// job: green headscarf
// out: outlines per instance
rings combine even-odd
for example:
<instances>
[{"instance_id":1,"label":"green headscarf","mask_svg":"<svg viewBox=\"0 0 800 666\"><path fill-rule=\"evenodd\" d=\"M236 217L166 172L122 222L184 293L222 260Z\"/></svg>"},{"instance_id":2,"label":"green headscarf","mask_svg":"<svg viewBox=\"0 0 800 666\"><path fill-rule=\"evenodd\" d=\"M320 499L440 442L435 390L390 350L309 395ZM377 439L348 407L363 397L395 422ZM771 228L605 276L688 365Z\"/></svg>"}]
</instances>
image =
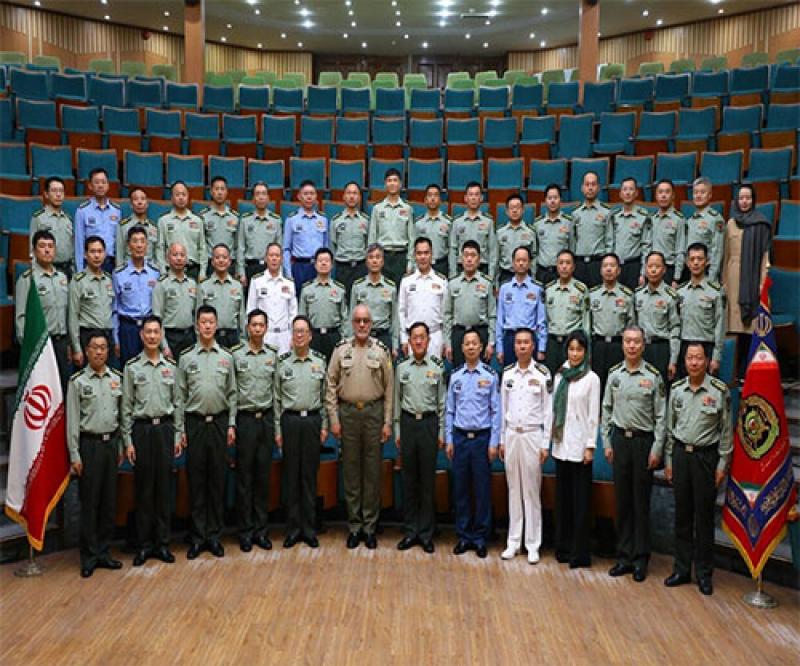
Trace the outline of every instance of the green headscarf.
<instances>
[{"instance_id":1,"label":"green headscarf","mask_svg":"<svg viewBox=\"0 0 800 666\"><path fill-rule=\"evenodd\" d=\"M560 442L563 435L563 429L566 418L569 383L580 379L590 371L589 358L588 349L583 360L578 366L574 366L562 367L559 371L561 375L562 379L557 388L555 393L553 405L554 416L553 423L553 440Z\"/></svg>"}]
</instances>

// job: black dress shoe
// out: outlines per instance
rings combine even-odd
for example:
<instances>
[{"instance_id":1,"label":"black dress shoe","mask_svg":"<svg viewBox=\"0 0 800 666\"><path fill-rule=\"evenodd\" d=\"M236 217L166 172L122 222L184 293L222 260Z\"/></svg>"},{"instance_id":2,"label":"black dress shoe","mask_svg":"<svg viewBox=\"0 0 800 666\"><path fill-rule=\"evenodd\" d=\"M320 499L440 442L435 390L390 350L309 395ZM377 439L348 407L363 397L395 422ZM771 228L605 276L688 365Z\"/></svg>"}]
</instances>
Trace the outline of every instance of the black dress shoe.
<instances>
[{"instance_id":1,"label":"black dress shoe","mask_svg":"<svg viewBox=\"0 0 800 666\"><path fill-rule=\"evenodd\" d=\"M367 534L365 540L365 544L368 549L373 550L377 548L377 536L373 533L371 534Z\"/></svg>"},{"instance_id":2,"label":"black dress shoe","mask_svg":"<svg viewBox=\"0 0 800 666\"><path fill-rule=\"evenodd\" d=\"M224 549L221 543L215 540L209 543L208 548L209 552L216 557L220 558L224 556Z\"/></svg>"},{"instance_id":3,"label":"black dress shoe","mask_svg":"<svg viewBox=\"0 0 800 666\"><path fill-rule=\"evenodd\" d=\"M633 581L640 583L645 581L647 577L647 567L643 565L641 566L635 566L633 573Z\"/></svg>"},{"instance_id":4,"label":"black dress shoe","mask_svg":"<svg viewBox=\"0 0 800 666\"><path fill-rule=\"evenodd\" d=\"M250 552L252 549L252 543L251 539L247 538L242 538L244 539L240 539L240 550L243 552Z\"/></svg>"},{"instance_id":5,"label":"black dress shoe","mask_svg":"<svg viewBox=\"0 0 800 666\"><path fill-rule=\"evenodd\" d=\"M94 572L94 567L90 567L86 566L88 567L82 567L81 570L80 574L82 578L88 578L92 576Z\"/></svg>"},{"instance_id":6,"label":"black dress shoe","mask_svg":"<svg viewBox=\"0 0 800 666\"><path fill-rule=\"evenodd\" d=\"M467 541L463 540L459 540L453 549L453 553L457 555L461 555L471 549L471 545Z\"/></svg>"},{"instance_id":7,"label":"black dress shoe","mask_svg":"<svg viewBox=\"0 0 800 666\"><path fill-rule=\"evenodd\" d=\"M634 569L633 565L620 563L619 562L612 566L608 573L612 577L617 577L632 573L633 573Z\"/></svg>"},{"instance_id":8,"label":"black dress shoe","mask_svg":"<svg viewBox=\"0 0 800 666\"><path fill-rule=\"evenodd\" d=\"M118 570L122 568L122 562L121 562L110 557L103 558L97 561L96 568L102 568L112 570Z\"/></svg>"},{"instance_id":9,"label":"black dress shoe","mask_svg":"<svg viewBox=\"0 0 800 666\"><path fill-rule=\"evenodd\" d=\"M319 542L316 536L309 536L311 537L306 537L303 539L306 544L311 548L318 548L319 546Z\"/></svg>"},{"instance_id":10,"label":"black dress shoe","mask_svg":"<svg viewBox=\"0 0 800 666\"><path fill-rule=\"evenodd\" d=\"M486 558L488 553L486 545L481 545L476 547L476 553L477 557L482 558L480 559Z\"/></svg>"},{"instance_id":11,"label":"black dress shoe","mask_svg":"<svg viewBox=\"0 0 800 666\"><path fill-rule=\"evenodd\" d=\"M261 535L254 538L253 543L261 548L265 550L272 550L272 543L270 539L265 535Z\"/></svg>"},{"instance_id":12,"label":"black dress shoe","mask_svg":"<svg viewBox=\"0 0 800 666\"><path fill-rule=\"evenodd\" d=\"M685 575L674 572L664 580L664 585L667 587L676 587L685 584L690 583L691 579L689 575Z\"/></svg>"},{"instance_id":13,"label":"black dress shoe","mask_svg":"<svg viewBox=\"0 0 800 666\"><path fill-rule=\"evenodd\" d=\"M172 552L170 552L168 548L162 547L155 553L155 557L161 561L165 563L171 564L175 562L175 557Z\"/></svg>"},{"instance_id":14,"label":"black dress shoe","mask_svg":"<svg viewBox=\"0 0 800 666\"><path fill-rule=\"evenodd\" d=\"M418 544L419 544L419 540L415 537L405 536L397 545L397 549L401 551L405 551L409 549Z\"/></svg>"},{"instance_id":15,"label":"black dress shoe","mask_svg":"<svg viewBox=\"0 0 800 666\"><path fill-rule=\"evenodd\" d=\"M709 596L713 594L713 587L712 582L710 578L701 578L698 582L698 587L700 591L703 595Z\"/></svg>"},{"instance_id":16,"label":"black dress shoe","mask_svg":"<svg viewBox=\"0 0 800 666\"><path fill-rule=\"evenodd\" d=\"M422 542L422 547L424 552L428 554L431 554L435 552L435 546L433 542L434 541L429 540Z\"/></svg>"},{"instance_id":17,"label":"black dress shoe","mask_svg":"<svg viewBox=\"0 0 800 666\"><path fill-rule=\"evenodd\" d=\"M575 558L569 560L569 569L586 568L591 568L591 558Z\"/></svg>"},{"instance_id":18,"label":"black dress shoe","mask_svg":"<svg viewBox=\"0 0 800 666\"><path fill-rule=\"evenodd\" d=\"M143 565L146 561L150 553L144 549L140 549L135 555L132 563L134 567L138 567Z\"/></svg>"},{"instance_id":19,"label":"black dress shoe","mask_svg":"<svg viewBox=\"0 0 800 666\"><path fill-rule=\"evenodd\" d=\"M559 551L556 551L555 556L556 561L559 563L567 563L571 561L569 555Z\"/></svg>"},{"instance_id":20,"label":"black dress shoe","mask_svg":"<svg viewBox=\"0 0 800 666\"><path fill-rule=\"evenodd\" d=\"M346 542L346 547L349 549L353 549L357 548L360 542L360 533L356 532L355 533L352 532L348 534Z\"/></svg>"},{"instance_id":21,"label":"black dress shoe","mask_svg":"<svg viewBox=\"0 0 800 666\"><path fill-rule=\"evenodd\" d=\"M199 556L202 551L201 544L192 543L187 551L187 559L191 560L195 559Z\"/></svg>"},{"instance_id":22,"label":"black dress shoe","mask_svg":"<svg viewBox=\"0 0 800 666\"><path fill-rule=\"evenodd\" d=\"M300 538L300 534L288 534L285 539L283 545L284 548L291 548L295 546L299 542Z\"/></svg>"}]
</instances>

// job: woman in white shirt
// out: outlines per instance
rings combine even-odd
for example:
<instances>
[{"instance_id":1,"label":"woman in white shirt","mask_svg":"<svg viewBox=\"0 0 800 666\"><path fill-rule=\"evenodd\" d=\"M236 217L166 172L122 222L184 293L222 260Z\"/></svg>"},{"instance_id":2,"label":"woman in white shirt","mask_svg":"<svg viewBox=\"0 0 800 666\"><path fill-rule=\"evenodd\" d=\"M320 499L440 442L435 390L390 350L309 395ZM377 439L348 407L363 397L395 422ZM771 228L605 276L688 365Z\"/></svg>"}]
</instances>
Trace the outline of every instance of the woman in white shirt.
<instances>
[{"instance_id":1,"label":"woman in white shirt","mask_svg":"<svg viewBox=\"0 0 800 666\"><path fill-rule=\"evenodd\" d=\"M556 560L575 568L591 566L589 508L592 484L592 464L598 429L601 398L600 379L590 368L587 336L580 330L576 330L567 337L567 360L556 374L553 407L553 437L552 454L556 464Z\"/></svg>"}]
</instances>

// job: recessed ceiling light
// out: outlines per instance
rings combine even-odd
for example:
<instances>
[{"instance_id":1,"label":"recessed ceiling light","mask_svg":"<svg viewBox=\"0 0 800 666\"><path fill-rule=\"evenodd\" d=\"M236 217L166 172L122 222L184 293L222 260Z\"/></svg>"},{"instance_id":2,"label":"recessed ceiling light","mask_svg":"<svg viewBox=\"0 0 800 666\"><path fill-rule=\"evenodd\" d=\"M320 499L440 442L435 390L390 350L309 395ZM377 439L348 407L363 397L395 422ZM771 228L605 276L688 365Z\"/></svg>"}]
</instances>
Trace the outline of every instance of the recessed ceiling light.
<instances>
[{"instance_id":1,"label":"recessed ceiling light","mask_svg":"<svg viewBox=\"0 0 800 666\"><path fill-rule=\"evenodd\" d=\"M397 26L395 27L401 27L402 25L401 21L396 21L395 25Z\"/></svg>"},{"instance_id":2,"label":"recessed ceiling light","mask_svg":"<svg viewBox=\"0 0 800 666\"><path fill-rule=\"evenodd\" d=\"M487 19L484 24L488 26L491 25L491 20Z\"/></svg>"},{"instance_id":3,"label":"recessed ceiling light","mask_svg":"<svg viewBox=\"0 0 800 666\"><path fill-rule=\"evenodd\" d=\"M397 0L392 0L391 5L391 6L396 7L397 5Z\"/></svg>"},{"instance_id":4,"label":"recessed ceiling light","mask_svg":"<svg viewBox=\"0 0 800 666\"><path fill-rule=\"evenodd\" d=\"M303 42L298 42L297 45L298 48L303 48Z\"/></svg>"},{"instance_id":5,"label":"recessed ceiling light","mask_svg":"<svg viewBox=\"0 0 800 666\"><path fill-rule=\"evenodd\" d=\"M439 27L445 27L446 25L446 21L443 19L439 21Z\"/></svg>"},{"instance_id":6,"label":"recessed ceiling light","mask_svg":"<svg viewBox=\"0 0 800 666\"><path fill-rule=\"evenodd\" d=\"M254 10L254 14L256 15L260 15L261 14L261 10L257 8Z\"/></svg>"},{"instance_id":7,"label":"recessed ceiling light","mask_svg":"<svg viewBox=\"0 0 800 666\"><path fill-rule=\"evenodd\" d=\"M255 5L257 2L257 0L246 0L248 5Z\"/></svg>"},{"instance_id":8,"label":"recessed ceiling light","mask_svg":"<svg viewBox=\"0 0 800 666\"><path fill-rule=\"evenodd\" d=\"M105 15L104 17L105 21L106 19L107 21L111 19L111 16L109 15Z\"/></svg>"},{"instance_id":9,"label":"recessed ceiling light","mask_svg":"<svg viewBox=\"0 0 800 666\"><path fill-rule=\"evenodd\" d=\"M362 42L361 45L362 48L367 48L368 45L367 42Z\"/></svg>"},{"instance_id":10,"label":"recessed ceiling light","mask_svg":"<svg viewBox=\"0 0 800 666\"><path fill-rule=\"evenodd\" d=\"M101 0L101 4L106 5L108 4L108 0Z\"/></svg>"},{"instance_id":11,"label":"recessed ceiling light","mask_svg":"<svg viewBox=\"0 0 800 666\"><path fill-rule=\"evenodd\" d=\"M286 33L281 33L281 37L282 39L286 39L287 36Z\"/></svg>"},{"instance_id":12,"label":"recessed ceiling light","mask_svg":"<svg viewBox=\"0 0 800 666\"><path fill-rule=\"evenodd\" d=\"M347 39L349 38L349 34L347 33L343 33L343 36L342 34L343 39Z\"/></svg>"},{"instance_id":13,"label":"recessed ceiling light","mask_svg":"<svg viewBox=\"0 0 800 666\"><path fill-rule=\"evenodd\" d=\"M300 0L294 0L294 4L296 5L300 5Z\"/></svg>"},{"instance_id":14,"label":"recessed ceiling light","mask_svg":"<svg viewBox=\"0 0 800 666\"><path fill-rule=\"evenodd\" d=\"M357 23L356 21L352 21L351 23L351 27L355 28L356 26L357 28Z\"/></svg>"},{"instance_id":15,"label":"recessed ceiling light","mask_svg":"<svg viewBox=\"0 0 800 666\"><path fill-rule=\"evenodd\" d=\"M487 48L489 47L489 43L488 42L484 42L483 44L483 48Z\"/></svg>"},{"instance_id":16,"label":"recessed ceiling light","mask_svg":"<svg viewBox=\"0 0 800 666\"><path fill-rule=\"evenodd\" d=\"M397 16L401 16L401 12L399 9L395 11L395 15Z\"/></svg>"},{"instance_id":17,"label":"recessed ceiling light","mask_svg":"<svg viewBox=\"0 0 800 666\"><path fill-rule=\"evenodd\" d=\"M657 26L661 26L663 23L663 19L657 19L656 24Z\"/></svg>"},{"instance_id":18,"label":"recessed ceiling light","mask_svg":"<svg viewBox=\"0 0 800 666\"><path fill-rule=\"evenodd\" d=\"M488 14L490 17L494 17L497 15L497 11L494 9L493 9L489 11Z\"/></svg>"},{"instance_id":19,"label":"recessed ceiling light","mask_svg":"<svg viewBox=\"0 0 800 666\"><path fill-rule=\"evenodd\" d=\"M546 15L549 13L549 9L547 7L543 7L540 11L541 15Z\"/></svg>"},{"instance_id":20,"label":"recessed ceiling light","mask_svg":"<svg viewBox=\"0 0 800 666\"><path fill-rule=\"evenodd\" d=\"M304 22L303 20L302 26L307 29L311 28L315 25L314 24L311 20L305 20Z\"/></svg>"},{"instance_id":21,"label":"recessed ceiling light","mask_svg":"<svg viewBox=\"0 0 800 666\"><path fill-rule=\"evenodd\" d=\"M222 36L221 39L222 42L226 42L227 40L228 39L224 36Z\"/></svg>"},{"instance_id":22,"label":"recessed ceiling light","mask_svg":"<svg viewBox=\"0 0 800 666\"><path fill-rule=\"evenodd\" d=\"M353 16L354 15L354 11L353 10L349 10L348 13L349 16Z\"/></svg>"},{"instance_id":23,"label":"recessed ceiling light","mask_svg":"<svg viewBox=\"0 0 800 666\"><path fill-rule=\"evenodd\" d=\"M495 7L501 4L500 0L491 0L489 4L494 7Z\"/></svg>"},{"instance_id":24,"label":"recessed ceiling light","mask_svg":"<svg viewBox=\"0 0 800 666\"><path fill-rule=\"evenodd\" d=\"M720 8L719 10L718 8L718 14L724 14L725 11L724 8Z\"/></svg>"},{"instance_id":25,"label":"recessed ceiling light","mask_svg":"<svg viewBox=\"0 0 800 666\"><path fill-rule=\"evenodd\" d=\"M465 39L471 39L471 35L470 33L466 33L465 35Z\"/></svg>"},{"instance_id":26,"label":"recessed ceiling light","mask_svg":"<svg viewBox=\"0 0 800 666\"><path fill-rule=\"evenodd\" d=\"M529 39L533 39L535 38L535 34L536 33L532 32L529 35Z\"/></svg>"},{"instance_id":27,"label":"recessed ceiling light","mask_svg":"<svg viewBox=\"0 0 800 666\"><path fill-rule=\"evenodd\" d=\"M598 31L597 36L598 38L602 36L601 34L602 33Z\"/></svg>"},{"instance_id":28,"label":"recessed ceiling light","mask_svg":"<svg viewBox=\"0 0 800 666\"><path fill-rule=\"evenodd\" d=\"M409 33L408 35L407 33L403 35L403 38L406 40L410 38Z\"/></svg>"},{"instance_id":29,"label":"recessed ceiling light","mask_svg":"<svg viewBox=\"0 0 800 666\"><path fill-rule=\"evenodd\" d=\"M350 7L352 3L351 0L345 0L345 6Z\"/></svg>"},{"instance_id":30,"label":"recessed ceiling light","mask_svg":"<svg viewBox=\"0 0 800 666\"><path fill-rule=\"evenodd\" d=\"M226 26L227 29L232 29L233 27L231 23L227 23Z\"/></svg>"},{"instance_id":31,"label":"recessed ceiling light","mask_svg":"<svg viewBox=\"0 0 800 666\"><path fill-rule=\"evenodd\" d=\"M299 10L299 14L304 17L306 17L310 15L311 13L308 9L304 8L302 8Z\"/></svg>"},{"instance_id":32,"label":"recessed ceiling light","mask_svg":"<svg viewBox=\"0 0 800 666\"><path fill-rule=\"evenodd\" d=\"M163 31L167 31L169 30L169 26L165 25L162 28Z\"/></svg>"},{"instance_id":33,"label":"recessed ceiling light","mask_svg":"<svg viewBox=\"0 0 800 666\"><path fill-rule=\"evenodd\" d=\"M723 1L721 0L710 0L711 4L716 5L721 3Z\"/></svg>"},{"instance_id":34,"label":"recessed ceiling light","mask_svg":"<svg viewBox=\"0 0 800 666\"><path fill-rule=\"evenodd\" d=\"M170 12L168 11L164 11L163 14L165 17L169 17L170 16Z\"/></svg>"},{"instance_id":35,"label":"recessed ceiling light","mask_svg":"<svg viewBox=\"0 0 800 666\"><path fill-rule=\"evenodd\" d=\"M261 49L263 48L263 44L259 42L257 45L257 48Z\"/></svg>"},{"instance_id":36,"label":"recessed ceiling light","mask_svg":"<svg viewBox=\"0 0 800 666\"><path fill-rule=\"evenodd\" d=\"M421 45L423 49L427 49L429 45L427 41L426 42L422 42L422 45Z\"/></svg>"},{"instance_id":37,"label":"recessed ceiling light","mask_svg":"<svg viewBox=\"0 0 800 666\"><path fill-rule=\"evenodd\" d=\"M41 7L41 3L40 0L35 0L34 2L34 6L39 7Z\"/></svg>"},{"instance_id":38,"label":"recessed ceiling light","mask_svg":"<svg viewBox=\"0 0 800 666\"><path fill-rule=\"evenodd\" d=\"M642 16L646 17L649 16L649 10L646 9L642 11Z\"/></svg>"},{"instance_id":39,"label":"recessed ceiling light","mask_svg":"<svg viewBox=\"0 0 800 666\"><path fill-rule=\"evenodd\" d=\"M542 47L542 48L546 47L546 42L547 41L544 40L540 41L540 47Z\"/></svg>"}]
</instances>

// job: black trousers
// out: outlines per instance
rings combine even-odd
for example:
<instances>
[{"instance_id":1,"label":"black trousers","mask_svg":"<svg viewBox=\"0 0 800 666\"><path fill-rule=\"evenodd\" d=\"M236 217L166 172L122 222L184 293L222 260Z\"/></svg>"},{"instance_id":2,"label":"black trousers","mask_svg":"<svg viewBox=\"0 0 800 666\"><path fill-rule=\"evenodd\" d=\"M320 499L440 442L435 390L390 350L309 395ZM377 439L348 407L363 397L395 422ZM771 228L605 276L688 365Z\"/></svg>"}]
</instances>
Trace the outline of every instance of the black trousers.
<instances>
[{"instance_id":1,"label":"black trousers","mask_svg":"<svg viewBox=\"0 0 800 666\"><path fill-rule=\"evenodd\" d=\"M183 352L192 347L196 341L196 336L194 327L189 327L185 329L169 328L165 328L165 335L167 343L173 355L174 360L177 362Z\"/></svg>"},{"instance_id":2,"label":"black trousers","mask_svg":"<svg viewBox=\"0 0 800 666\"><path fill-rule=\"evenodd\" d=\"M670 344L668 340L657 340L649 342L645 345L644 354L643 353L644 360L655 366L659 371L666 386L669 387L668 373L668 369L670 357Z\"/></svg>"},{"instance_id":3,"label":"black trousers","mask_svg":"<svg viewBox=\"0 0 800 666\"><path fill-rule=\"evenodd\" d=\"M336 261L335 266L335 279L344 285L346 292L346 297L349 303L350 295L353 283L358 279L367 275L367 268L364 259L354 262L344 262Z\"/></svg>"},{"instance_id":4,"label":"black trousers","mask_svg":"<svg viewBox=\"0 0 800 666\"><path fill-rule=\"evenodd\" d=\"M240 339L240 333L238 329L218 329L216 333L215 338L218 344L227 349L229 349L238 344Z\"/></svg>"},{"instance_id":5,"label":"black trousers","mask_svg":"<svg viewBox=\"0 0 800 666\"><path fill-rule=\"evenodd\" d=\"M674 571L681 575L690 576L692 561L694 561L695 573L698 580L711 578L713 569L714 519L717 490L715 484L715 473L719 458L717 445L696 449L689 454L682 445L677 442L673 452L673 483L675 498L675 554Z\"/></svg>"},{"instance_id":6,"label":"black trousers","mask_svg":"<svg viewBox=\"0 0 800 666\"><path fill-rule=\"evenodd\" d=\"M68 261L66 262L54 262L53 264L56 269L61 272L64 273L67 279L71 281L73 276L73 261Z\"/></svg>"},{"instance_id":7,"label":"black trousers","mask_svg":"<svg viewBox=\"0 0 800 666\"><path fill-rule=\"evenodd\" d=\"M390 329L373 329L371 332L371 336L374 337L385 345L387 349L392 350L392 337Z\"/></svg>"},{"instance_id":8,"label":"black trousers","mask_svg":"<svg viewBox=\"0 0 800 666\"><path fill-rule=\"evenodd\" d=\"M188 263L185 269L185 274L193 279L199 284L200 264ZM211 272L206 273L209 275L213 273L213 267Z\"/></svg>"},{"instance_id":9,"label":"black trousers","mask_svg":"<svg viewBox=\"0 0 800 666\"><path fill-rule=\"evenodd\" d=\"M548 335L548 339L545 356L545 364L550 371L551 375L555 376L556 373L566 360L566 353L565 344L567 335Z\"/></svg>"},{"instance_id":10,"label":"black trousers","mask_svg":"<svg viewBox=\"0 0 800 666\"><path fill-rule=\"evenodd\" d=\"M171 479L174 457L175 432L172 418L166 418L159 424L154 426L150 420L138 420L133 423L132 438L136 454L134 470L136 497L136 521L138 548L148 550L168 546L170 537L170 516L172 492Z\"/></svg>"},{"instance_id":11,"label":"black trousers","mask_svg":"<svg viewBox=\"0 0 800 666\"><path fill-rule=\"evenodd\" d=\"M432 266L434 271L439 273L447 278L449 277L449 258L446 254L445 256L434 261Z\"/></svg>"},{"instance_id":12,"label":"black trousers","mask_svg":"<svg viewBox=\"0 0 800 666\"><path fill-rule=\"evenodd\" d=\"M624 355L622 347L622 340L621 336L612 336L610 341L606 341L606 338L599 336L592 336L592 356L591 361L592 369L599 377L601 384L601 396L604 392L608 375L611 367L624 360Z\"/></svg>"},{"instance_id":13,"label":"black trousers","mask_svg":"<svg viewBox=\"0 0 800 666\"><path fill-rule=\"evenodd\" d=\"M188 444L186 461L189 485L191 513L189 536L191 543L199 545L209 542L219 541L222 532L224 515L224 493L227 462L226 440L228 417L227 411L212 417L209 422L203 415L186 413L186 431Z\"/></svg>"},{"instance_id":14,"label":"black trousers","mask_svg":"<svg viewBox=\"0 0 800 666\"><path fill-rule=\"evenodd\" d=\"M287 533L292 536L302 535L308 538L315 536L316 515L315 506L317 494L317 478L320 462L320 437L322 420L320 413L310 413L305 417L293 412L284 412L281 418L281 427L283 439L284 471L284 481L286 485L287 519Z\"/></svg>"},{"instance_id":15,"label":"black trousers","mask_svg":"<svg viewBox=\"0 0 800 666\"><path fill-rule=\"evenodd\" d=\"M119 442L118 435L112 437L107 441L87 433L81 433L79 441L79 451L83 468L79 481L80 515L80 556L82 568L93 568L97 562L109 558L109 545L113 536L116 502Z\"/></svg>"},{"instance_id":16,"label":"black trousers","mask_svg":"<svg viewBox=\"0 0 800 666\"><path fill-rule=\"evenodd\" d=\"M509 270L504 268L499 268L499 275L498 284L501 285L511 280L515 275L513 270Z\"/></svg>"},{"instance_id":17,"label":"black trousers","mask_svg":"<svg viewBox=\"0 0 800 666\"><path fill-rule=\"evenodd\" d=\"M245 262L246 289L248 287L254 275L264 271L265 269L265 264L263 260L255 259L252 260L248 259Z\"/></svg>"},{"instance_id":18,"label":"black trousers","mask_svg":"<svg viewBox=\"0 0 800 666\"><path fill-rule=\"evenodd\" d=\"M236 481L239 537L245 539L266 536L268 531L268 511L270 492L270 478L275 432L274 427L273 412L271 408L263 411L238 411L237 416L237 450Z\"/></svg>"},{"instance_id":19,"label":"black trousers","mask_svg":"<svg viewBox=\"0 0 800 666\"><path fill-rule=\"evenodd\" d=\"M685 360L687 348L690 342L686 340L681 340L676 375L675 380L680 379L687 376ZM703 341L702 345L705 351L706 358L710 362L716 345L712 342Z\"/></svg>"},{"instance_id":20,"label":"black trousers","mask_svg":"<svg viewBox=\"0 0 800 666\"><path fill-rule=\"evenodd\" d=\"M66 334L60 335L51 335L50 337L52 342L56 359L62 390L62 395L66 396L67 384L71 374L70 370L71 366L70 360L67 353L69 346L68 336Z\"/></svg>"},{"instance_id":21,"label":"black trousers","mask_svg":"<svg viewBox=\"0 0 800 666\"><path fill-rule=\"evenodd\" d=\"M556 267L554 266L547 267L543 266L537 266L535 276L537 281L546 286L549 283L557 279L558 275Z\"/></svg>"},{"instance_id":22,"label":"black trousers","mask_svg":"<svg viewBox=\"0 0 800 666\"><path fill-rule=\"evenodd\" d=\"M621 429L615 427L612 437L613 457L613 470L616 504L617 558L620 563L638 566L646 566L650 556L650 508L653 471L648 469L648 459L653 441L652 432L626 439Z\"/></svg>"},{"instance_id":23,"label":"black trousers","mask_svg":"<svg viewBox=\"0 0 800 666\"><path fill-rule=\"evenodd\" d=\"M461 325L454 325L452 329L451 342L453 353L453 367L457 368L465 362L462 347L464 335L467 328ZM484 350L488 342L488 325L471 327L478 331Z\"/></svg>"},{"instance_id":24,"label":"black trousers","mask_svg":"<svg viewBox=\"0 0 800 666\"><path fill-rule=\"evenodd\" d=\"M589 288L602 284L602 277L600 272L601 264L601 257L597 256L588 257L582 257L578 256L576 261L574 277L584 283Z\"/></svg>"},{"instance_id":25,"label":"black trousers","mask_svg":"<svg viewBox=\"0 0 800 666\"><path fill-rule=\"evenodd\" d=\"M384 250L384 268L383 272L385 276L395 282L398 288L402 277L406 274L407 260L407 252L404 248L403 250Z\"/></svg>"},{"instance_id":26,"label":"black trousers","mask_svg":"<svg viewBox=\"0 0 800 666\"><path fill-rule=\"evenodd\" d=\"M439 426L438 416L434 413L428 414L418 420L414 414L402 412L400 418L400 432L403 460L404 504L404 527L406 536L424 541L432 540L435 527L435 499L434 495Z\"/></svg>"},{"instance_id":27,"label":"black trousers","mask_svg":"<svg viewBox=\"0 0 800 666\"><path fill-rule=\"evenodd\" d=\"M338 328L332 328L323 333L318 329L313 329L313 334L310 344L310 348L320 353L329 361L335 347L341 339L341 334Z\"/></svg>"},{"instance_id":28,"label":"black trousers","mask_svg":"<svg viewBox=\"0 0 800 666\"><path fill-rule=\"evenodd\" d=\"M625 259L621 267L621 271L619 281L622 284L633 290L637 289L639 286L639 279L641 275L642 265L642 258L632 258L630 259Z\"/></svg>"},{"instance_id":29,"label":"black trousers","mask_svg":"<svg viewBox=\"0 0 800 666\"><path fill-rule=\"evenodd\" d=\"M556 486L555 509L556 513L555 542L556 553L567 557L571 560L586 561L590 560L590 515L589 508L592 486L592 465L579 462L556 460Z\"/></svg>"},{"instance_id":30,"label":"black trousers","mask_svg":"<svg viewBox=\"0 0 800 666\"><path fill-rule=\"evenodd\" d=\"M140 336L141 327L140 320L125 316L119 316L119 322L118 333L120 348L120 363L122 368L132 358L138 355L143 349L143 343Z\"/></svg>"}]
</instances>

